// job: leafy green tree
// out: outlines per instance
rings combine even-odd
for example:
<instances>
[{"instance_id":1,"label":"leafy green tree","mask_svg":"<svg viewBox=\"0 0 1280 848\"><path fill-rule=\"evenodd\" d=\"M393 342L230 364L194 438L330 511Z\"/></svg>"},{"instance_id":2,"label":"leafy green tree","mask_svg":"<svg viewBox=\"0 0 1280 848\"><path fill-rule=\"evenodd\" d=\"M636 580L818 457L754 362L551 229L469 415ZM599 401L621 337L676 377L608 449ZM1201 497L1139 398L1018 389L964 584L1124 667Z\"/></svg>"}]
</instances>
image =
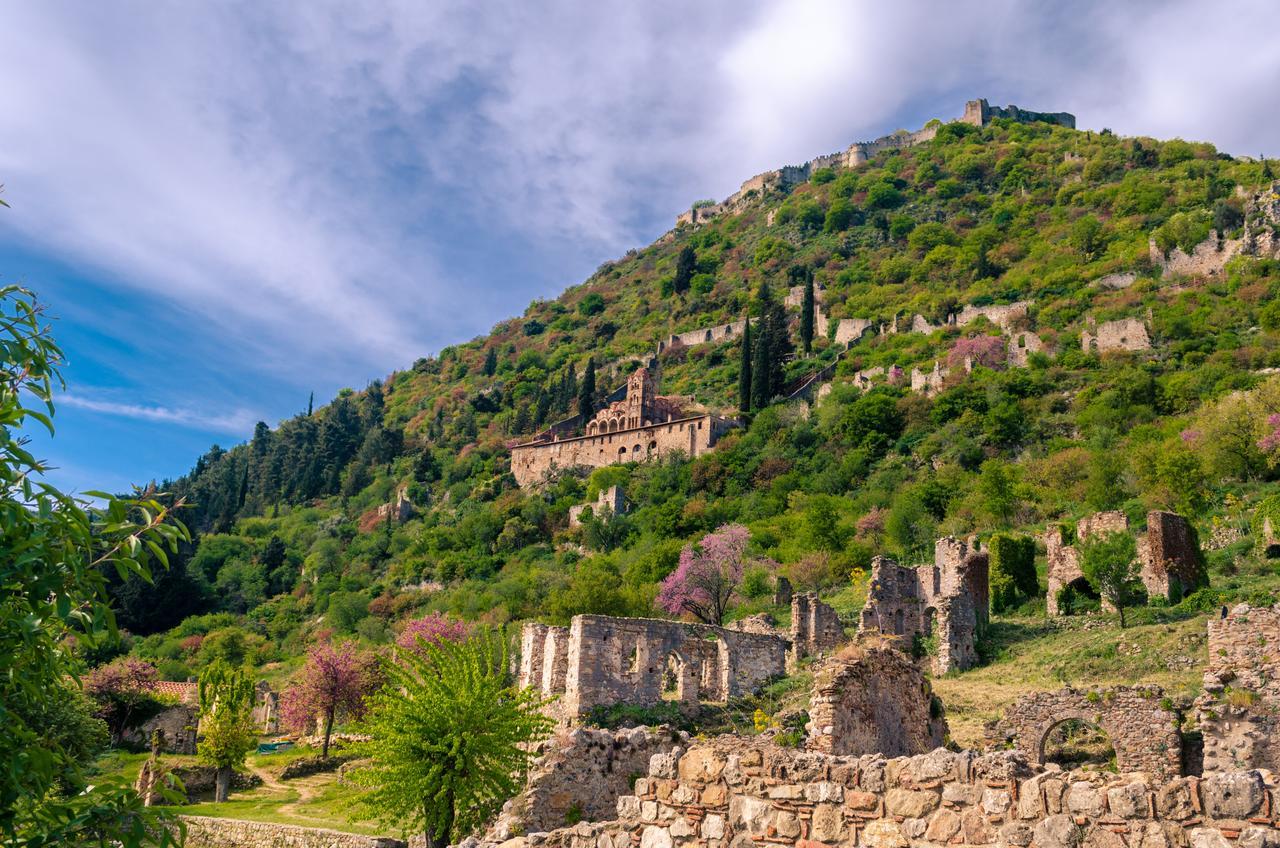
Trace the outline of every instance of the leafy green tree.
<instances>
[{"instance_id":1,"label":"leafy green tree","mask_svg":"<svg viewBox=\"0 0 1280 848\"><path fill-rule=\"evenodd\" d=\"M675 275L673 281L673 289L675 293L682 295L689 290L690 284L697 267L697 259L696 252L692 246L687 245L678 253Z\"/></svg>"},{"instance_id":2,"label":"leafy green tree","mask_svg":"<svg viewBox=\"0 0 1280 848\"><path fill-rule=\"evenodd\" d=\"M1012 608L1021 600L1037 596L1040 590L1034 563L1035 543L1031 537L997 534L988 539L991 607L993 612L1002 613Z\"/></svg>"},{"instance_id":3,"label":"leafy green tree","mask_svg":"<svg viewBox=\"0 0 1280 848\"><path fill-rule=\"evenodd\" d=\"M918 494L913 491L905 491L895 497L885 522L885 532L905 561L909 563L922 561L934 540L936 529L936 522Z\"/></svg>"},{"instance_id":4,"label":"leafy green tree","mask_svg":"<svg viewBox=\"0 0 1280 848\"><path fill-rule=\"evenodd\" d=\"M1125 628L1125 608L1135 605L1142 598L1142 585L1139 579L1139 566L1136 559L1136 546L1133 536L1125 531L1091 536L1078 545L1081 571L1095 591L1118 611L1120 628Z\"/></svg>"},{"instance_id":5,"label":"leafy green tree","mask_svg":"<svg viewBox=\"0 0 1280 848\"><path fill-rule=\"evenodd\" d=\"M993 522L1001 526L1007 526L1013 517L1020 502L1015 491L1015 479L1012 471L1007 464L995 459L982 463L977 487L983 509Z\"/></svg>"},{"instance_id":6,"label":"leafy green tree","mask_svg":"<svg viewBox=\"0 0 1280 848\"><path fill-rule=\"evenodd\" d=\"M199 678L200 731L201 735L197 751L200 758L217 769L215 784L215 803L227 801L233 770L241 767L247 755L257 745L257 735L252 714L255 694L253 682L243 669L235 669L220 660L209 666Z\"/></svg>"},{"instance_id":7,"label":"leafy green tree","mask_svg":"<svg viewBox=\"0 0 1280 848\"><path fill-rule=\"evenodd\" d=\"M510 678L506 642L502 635L482 630L466 641L424 644L421 652L400 652L396 663L387 665L387 685L372 697L364 730L372 739L362 747L372 762L352 774L356 783L367 788L361 806L383 823L424 834L428 848L445 848L478 828L521 788L533 755L533 743L550 733L554 723L541 712L539 697L531 690L516 688Z\"/></svg>"},{"instance_id":8,"label":"leafy green tree","mask_svg":"<svg viewBox=\"0 0 1280 848\"><path fill-rule=\"evenodd\" d=\"M1070 234L1070 244L1087 260L1092 260L1105 245L1102 223L1093 215L1083 215L1073 223Z\"/></svg>"},{"instance_id":9,"label":"leafy green tree","mask_svg":"<svg viewBox=\"0 0 1280 848\"><path fill-rule=\"evenodd\" d=\"M49 468L29 451L25 430L35 421L52 433L54 389L61 386L62 355L43 322L42 311L29 291L11 286L0 288L0 528L0 584L5 587L0 606L0 768L0 843L17 848L75 844L178 845L178 826L143 807L139 796L123 782L88 778L84 770L89 739L83 733L47 722L53 704L73 701L71 676L82 671L66 645L73 640L87 647L102 646L115 638L115 623L108 607L104 570L151 580L153 562L168 567L167 555L189 536L151 490L134 499L119 499L105 493L89 492L100 506L66 495L40 478Z\"/></svg>"},{"instance_id":10,"label":"leafy green tree","mask_svg":"<svg viewBox=\"0 0 1280 848\"><path fill-rule=\"evenodd\" d=\"M578 413L582 418L584 422L592 417L595 412L596 402L596 369L594 358L590 356L580 384L578 399Z\"/></svg>"},{"instance_id":11,"label":"leafy green tree","mask_svg":"<svg viewBox=\"0 0 1280 848\"><path fill-rule=\"evenodd\" d=\"M1096 452L1090 458L1085 486L1085 500L1090 507L1099 511L1116 509L1126 500L1129 494L1124 482L1125 462L1118 452L1104 449Z\"/></svg>"},{"instance_id":12,"label":"leafy green tree","mask_svg":"<svg viewBox=\"0 0 1280 848\"><path fill-rule=\"evenodd\" d=\"M578 310L581 315L588 317L602 313L605 309L606 304L602 295L597 292L590 292L578 303Z\"/></svg>"},{"instance_id":13,"label":"leafy green tree","mask_svg":"<svg viewBox=\"0 0 1280 848\"><path fill-rule=\"evenodd\" d=\"M744 325L740 350L738 386L739 412L748 413L752 408L752 380L753 358L751 331L751 323L748 315L744 320Z\"/></svg>"}]
</instances>

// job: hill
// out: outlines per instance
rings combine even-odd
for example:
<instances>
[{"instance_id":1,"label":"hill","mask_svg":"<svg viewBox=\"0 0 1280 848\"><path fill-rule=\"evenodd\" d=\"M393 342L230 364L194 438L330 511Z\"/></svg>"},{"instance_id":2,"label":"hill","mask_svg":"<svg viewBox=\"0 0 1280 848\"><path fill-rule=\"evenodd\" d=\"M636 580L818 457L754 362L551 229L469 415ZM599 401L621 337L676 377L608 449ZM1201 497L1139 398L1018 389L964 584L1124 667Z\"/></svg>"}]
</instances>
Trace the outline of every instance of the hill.
<instances>
[{"instance_id":1,"label":"hill","mask_svg":"<svg viewBox=\"0 0 1280 848\"><path fill-rule=\"evenodd\" d=\"M271 428L260 423L248 443L202 455L189 474L162 487L193 502L188 518L200 539L157 585L115 585L121 623L135 634L127 648L182 680L217 656L252 661L282 678L306 641L325 631L386 643L404 618L433 610L498 623L531 618L563 623L580 612L652 616L659 581L675 568L681 549L728 522L747 525L753 557L730 617L771 610L769 585L777 573L826 597L850 621L862 604L864 574L874 553L923 562L938 535L1034 534L1100 509L1121 509L1140 530L1151 508L1189 515L1207 551L1210 587L1176 604L1142 611L1153 653L1178 653L1159 636L1198 628L1186 622L1232 597L1268 597L1276 582L1262 548L1262 519L1275 508L1280 313L1276 254L1280 199L1271 163L1229 157L1208 144L1077 131L1050 114L989 111L974 122L939 123L755 178L724 204L699 204L656 243L601 266L590 279L465 342ZM660 391L730 418L739 413L740 323L749 315L756 332L781 310L793 350L777 349L770 394L707 454L559 473L541 485L520 487L511 472L510 448L558 425L562 436L581 430L580 401L592 413L643 363L659 376ZM1001 703L1000 688L1042 684L1047 668L1121 682L1169 672L1112 652L1093 665L1079 660L1099 646L1044 622L1040 593L998 613L985 668L965 673L996 692L984 701L954 687L958 707L968 697L975 717ZM571 525L569 510L616 484L625 492L629 511ZM809 352L800 341L803 288L814 282L817 325Z\"/></svg>"}]
</instances>

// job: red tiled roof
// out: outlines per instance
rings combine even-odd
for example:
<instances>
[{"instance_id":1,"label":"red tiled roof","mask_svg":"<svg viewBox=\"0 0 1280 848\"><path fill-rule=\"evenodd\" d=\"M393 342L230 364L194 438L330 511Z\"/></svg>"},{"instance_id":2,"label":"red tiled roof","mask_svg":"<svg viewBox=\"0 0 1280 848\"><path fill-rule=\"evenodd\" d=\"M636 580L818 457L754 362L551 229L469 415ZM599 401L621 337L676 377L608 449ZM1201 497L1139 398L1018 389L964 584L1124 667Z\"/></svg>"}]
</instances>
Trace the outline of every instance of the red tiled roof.
<instances>
[{"instance_id":1,"label":"red tiled roof","mask_svg":"<svg viewBox=\"0 0 1280 848\"><path fill-rule=\"evenodd\" d=\"M154 691L158 694L166 695L174 697L185 703L195 703L198 699L198 684L194 682L159 681L155 685Z\"/></svg>"}]
</instances>

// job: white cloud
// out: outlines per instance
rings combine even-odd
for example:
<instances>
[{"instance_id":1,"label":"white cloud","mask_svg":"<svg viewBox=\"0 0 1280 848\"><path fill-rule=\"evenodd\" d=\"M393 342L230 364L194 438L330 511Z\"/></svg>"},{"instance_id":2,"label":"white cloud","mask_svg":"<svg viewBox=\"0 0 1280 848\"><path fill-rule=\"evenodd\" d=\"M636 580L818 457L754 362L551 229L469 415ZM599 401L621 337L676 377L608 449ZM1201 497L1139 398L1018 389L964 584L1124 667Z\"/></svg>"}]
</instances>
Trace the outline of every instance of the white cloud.
<instances>
[{"instance_id":1,"label":"white cloud","mask_svg":"<svg viewBox=\"0 0 1280 848\"><path fill-rule=\"evenodd\" d=\"M183 427L245 437L262 417L247 409L238 409L227 412L211 412L91 398L72 393L67 393L57 397L57 403L92 412L144 421L171 424Z\"/></svg>"}]
</instances>

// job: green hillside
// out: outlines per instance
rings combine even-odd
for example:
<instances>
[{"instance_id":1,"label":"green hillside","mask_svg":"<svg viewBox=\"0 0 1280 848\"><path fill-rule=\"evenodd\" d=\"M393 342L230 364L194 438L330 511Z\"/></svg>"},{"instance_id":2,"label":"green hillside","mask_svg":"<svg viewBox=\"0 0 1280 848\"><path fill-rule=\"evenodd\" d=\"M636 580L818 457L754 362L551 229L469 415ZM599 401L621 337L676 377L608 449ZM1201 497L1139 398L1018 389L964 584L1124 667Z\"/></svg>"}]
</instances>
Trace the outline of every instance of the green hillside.
<instances>
[{"instance_id":1,"label":"green hillside","mask_svg":"<svg viewBox=\"0 0 1280 848\"><path fill-rule=\"evenodd\" d=\"M1256 544L1263 512L1273 507L1280 383L1268 373L1280 365L1280 263L1267 255L1276 221L1250 201L1275 178L1269 163L1231 158L1207 144L1134 138L998 120L985 127L949 123L927 144L881 154L857 169L818 169L801 185L768 189L736 213L678 230L611 263L555 300L532 303L522 316L271 429L261 424L245 445L210 449L187 475L161 487L191 503L186 517L200 539L155 586L115 585L121 623L134 634L124 648L157 663L166 677L183 680L217 657L251 661L280 680L312 636L325 631L384 644L405 618L435 611L497 623L532 618L561 623L579 612L653 616L657 583L674 568L681 548L727 522L747 525L753 553L777 564L749 570L731 618L768 609L769 567L852 615L861 605L861 576L875 553L924 562L939 534L1032 533L1099 509L1123 509L1139 529L1149 508L1173 509L1194 519L1207 552L1212 586L1174 606L1141 612L1139 633L1203 631L1186 622L1226 599L1268 593L1277 582ZM507 446L575 413L587 369L595 371L597 403L670 335L756 315L762 284L778 302L789 287L811 278L825 290L814 348L783 363L788 384L837 362L822 401L777 401L755 412L710 455L566 475L540 489L519 489L510 473ZM1052 663L1096 681L1167 674L1115 653L1092 664L1045 659L1058 638L1086 653L1097 648L1044 623L1042 597L996 619L988 667L963 674L996 689L1040 684ZM668 347L659 358L662 391L736 414L740 342ZM1046 348L1011 368L982 339L1002 332L985 319L923 332L868 333L845 351L830 338L839 319L862 318L906 329L914 315L939 326L960 307L1030 302L1017 331L1034 332ZM1147 322L1150 351L1096 353L1081 350L1080 332L1122 317ZM852 376L873 366L928 370L951 359L952 373L934 396L885 382L864 393ZM570 530L567 511L613 483L623 484L632 512ZM1164 257L1192 251L1208 239L1258 252L1221 262L1211 242L1204 267L1166 274ZM415 510L403 523L374 513L403 487ZM1096 284L1103 276L1132 273L1137 278L1123 289ZM1196 678L1194 668L1178 670L1178 685ZM972 374L961 367L965 352L976 354Z\"/></svg>"}]
</instances>

